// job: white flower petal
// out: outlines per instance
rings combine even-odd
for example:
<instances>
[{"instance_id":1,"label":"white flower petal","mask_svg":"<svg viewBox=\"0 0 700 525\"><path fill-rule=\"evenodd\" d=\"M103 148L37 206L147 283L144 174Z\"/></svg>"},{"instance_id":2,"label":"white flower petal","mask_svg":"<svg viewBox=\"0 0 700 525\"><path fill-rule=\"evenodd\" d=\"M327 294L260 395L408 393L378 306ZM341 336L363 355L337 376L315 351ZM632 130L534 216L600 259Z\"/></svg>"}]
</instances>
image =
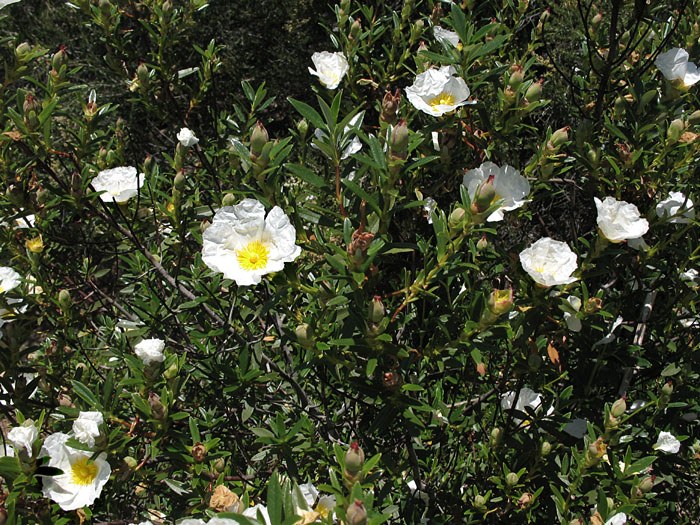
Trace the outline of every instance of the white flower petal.
<instances>
[{"instance_id":1,"label":"white flower petal","mask_svg":"<svg viewBox=\"0 0 700 525\"><path fill-rule=\"evenodd\" d=\"M12 428L7 435L7 438L16 450L24 448L29 458L32 458L32 446L34 442L38 437L38 428L29 419L20 426Z\"/></svg>"},{"instance_id":2,"label":"white flower petal","mask_svg":"<svg viewBox=\"0 0 700 525\"><path fill-rule=\"evenodd\" d=\"M625 513L617 513L606 521L604 525L624 525L627 521L627 517Z\"/></svg>"},{"instance_id":3,"label":"white flower petal","mask_svg":"<svg viewBox=\"0 0 700 525\"><path fill-rule=\"evenodd\" d=\"M349 65L347 60L342 52L330 52L324 51L322 52L317 52L312 55L312 60L316 69L309 68L309 73L318 77L322 85L329 89L336 89L342 79L349 69Z\"/></svg>"},{"instance_id":4,"label":"white flower petal","mask_svg":"<svg viewBox=\"0 0 700 525\"><path fill-rule=\"evenodd\" d=\"M197 144L199 140L191 130L187 128L182 128L177 134L177 138L180 143L183 147L189 148Z\"/></svg>"},{"instance_id":5,"label":"white flower petal","mask_svg":"<svg viewBox=\"0 0 700 525\"><path fill-rule=\"evenodd\" d=\"M526 272L539 284L546 287L556 285L570 284L578 279L570 275L577 270L577 256L566 243L546 237L539 240L519 254L521 265Z\"/></svg>"},{"instance_id":6,"label":"white flower petal","mask_svg":"<svg viewBox=\"0 0 700 525\"><path fill-rule=\"evenodd\" d=\"M135 345L134 349L136 354L143 362L146 367L156 363L162 363L165 359L163 352L166 343L163 340L155 338L145 339Z\"/></svg>"},{"instance_id":7,"label":"white flower petal","mask_svg":"<svg viewBox=\"0 0 700 525\"><path fill-rule=\"evenodd\" d=\"M671 192L668 198L663 200L657 204L656 209L657 216L661 218L674 217L669 220L670 223L677 223L681 224L688 223L695 217L695 211L693 201L688 198L681 192ZM681 212L681 215L676 216Z\"/></svg>"},{"instance_id":8,"label":"white flower petal","mask_svg":"<svg viewBox=\"0 0 700 525\"><path fill-rule=\"evenodd\" d=\"M457 48L460 44L460 38L456 32L445 29L440 26L434 26L433 31L436 40L447 47L453 47Z\"/></svg>"},{"instance_id":9,"label":"white flower petal","mask_svg":"<svg viewBox=\"0 0 700 525\"><path fill-rule=\"evenodd\" d=\"M649 227L648 221L640 217L639 209L634 205L623 201L619 201L612 197L606 197L602 202L596 197L594 199L598 214L597 219L598 226L605 237L610 241L615 242L642 237L648 231Z\"/></svg>"},{"instance_id":10,"label":"white flower petal","mask_svg":"<svg viewBox=\"0 0 700 525\"><path fill-rule=\"evenodd\" d=\"M91 183L95 190L99 192L104 192L99 197L105 202L113 202L122 203L137 195L139 188L143 185L145 177L143 173L137 175L137 168L129 166L123 166L102 171L93 179Z\"/></svg>"},{"instance_id":11,"label":"white flower petal","mask_svg":"<svg viewBox=\"0 0 700 525\"><path fill-rule=\"evenodd\" d=\"M679 452L681 444L679 440L669 432L662 431L659 435L656 443L654 446L655 449L660 450L666 453L670 453L674 454Z\"/></svg>"},{"instance_id":12,"label":"white flower petal","mask_svg":"<svg viewBox=\"0 0 700 525\"><path fill-rule=\"evenodd\" d=\"M494 176L493 184L496 192L494 202L500 201L500 207L487 217L487 222L503 221L504 211L511 211L521 207L530 200L525 199L530 192L530 185L526 178L520 175L519 171L508 165L501 168L492 162L487 161L478 168L467 171L463 178L463 183L467 188L470 198L473 200L478 189L490 176Z\"/></svg>"},{"instance_id":13,"label":"white flower petal","mask_svg":"<svg viewBox=\"0 0 700 525\"><path fill-rule=\"evenodd\" d=\"M689 56L687 50L680 48L674 48L666 52L657 56L655 63L657 67L668 80L673 81L680 81L683 87L687 88L700 81L700 75L697 67L693 62L689 62Z\"/></svg>"},{"instance_id":14,"label":"white flower petal","mask_svg":"<svg viewBox=\"0 0 700 525\"><path fill-rule=\"evenodd\" d=\"M432 116L438 117L451 112L463 105L473 103L467 100L470 95L470 91L463 78L454 76L456 72L452 66L444 66L439 69L429 69L416 77L414 84L406 89L406 96L414 107Z\"/></svg>"}]
</instances>

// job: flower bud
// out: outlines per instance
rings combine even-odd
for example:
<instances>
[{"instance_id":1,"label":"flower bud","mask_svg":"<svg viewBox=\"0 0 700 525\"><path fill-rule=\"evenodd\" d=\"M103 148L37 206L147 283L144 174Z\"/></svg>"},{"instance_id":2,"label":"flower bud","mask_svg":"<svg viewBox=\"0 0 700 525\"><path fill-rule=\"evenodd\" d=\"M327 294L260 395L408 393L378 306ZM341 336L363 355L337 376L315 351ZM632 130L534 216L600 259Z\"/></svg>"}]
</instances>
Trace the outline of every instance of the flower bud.
<instances>
[{"instance_id":1,"label":"flower bud","mask_svg":"<svg viewBox=\"0 0 700 525\"><path fill-rule=\"evenodd\" d=\"M28 56L32 51L32 47L28 42L24 42L20 44L15 48L15 56L17 60L21 62L27 60Z\"/></svg>"},{"instance_id":2,"label":"flower bud","mask_svg":"<svg viewBox=\"0 0 700 525\"><path fill-rule=\"evenodd\" d=\"M58 401L59 406L64 407L74 407L72 400L67 394L62 393L58 393L56 397L57 403Z\"/></svg>"},{"instance_id":3,"label":"flower bud","mask_svg":"<svg viewBox=\"0 0 700 525\"><path fill-rule=\"evenodd\" d=\"M487 299L487 308L493 313L497 315L501 315L510 311L513 305L513 289L508 289L502 290L494 289L489 295Z\"/></svg>"},{"instance_id":4,"label":"flower bud","mask_svg":"<svg viewBox=\"0 0 700 525\"><path fill-rule=\"evenodd\" d=\"M540 79L540 80L531 84L528 88L525 94L525 97L529 103L535 102L541 99L543 89L543 85L544 79Z\"/></svg>"},{"instance_id":5,"label":"flower bud","mask_svg":"<svg viewBox=\"0 0 700 525\"><path fill-rule=\"evenodd\" d=\"M44 248L42 236L38 234L38 236L31 239L27 239L25 242L27 250L32 253L37 254L43 252L43 248Z\"/></svg>"},{"instance_id":6,"label":"flower bud","mask_svg":"<svg viewBox=\"0 0 700 525\"><path fill-rule=\"evenodd\" d=\"M251 157L255 156L256 157L260 156L264 147L269 140L269 136L267 131L260 121L257 121L256 125L255 125L251 134L250 143L250 151Z\"/></svg>"},{"instance_id":7,"label":"flower bud","mask_svg":"<svg viewBox=\"0 0 700 525\"><path fill-rule=\"evenodd\" d=\"M375 295L370 302L369 309L369 318L370 322L375 323L379 323L384 317L386 313L386 309L381 300L381 296Z\"/></svg>"},{"instance_id":8,"label":"flower bud","mask_svg":"<svg viewBox=\"0 0 700 525\"><path fill-rule=\"evenodd\" d=\"M619 427L620 422L619 418L614 416L610 413L607 418L605 422L605 428L607 432L615 430Z\"/></svg>"},{"instance_id":9,"label":"flower bud","mask_svg":"<svg viewBox=\"0 0 700 525\"><path fill-rule=\"evenodd\" d=\"M599 155L596 149L590 148L587 153L587 158L590 163L594 167L598 165L599 159Z\"/></svg>"},{"instance_id":10,"label":"flower bud","mask_svg":"<svg viewBox=\"0 0 700 525\"><path fill-rule=\"evenodd\" d=\"M486 235L482 235L481 239L476 243L476 248L478 252L480 252L484 250L488 247L488 241L485 236Z\"/></svg>"},{"instance_id":11,"label":"flower bud","mask_svg":"<svg viewBox=\"0 0 700 525\"><path fill-rule=\"evenodd\" d=\"M643 493L647 493L651 491L653 489L655 477L653 476L648 476L643 479L640 482L638 486L639 490Z\"/></svg>"},{"instance_id":12,"label":"flower bud","mask_svg":"<svg viewBox=\"0 0 700 525\"><path fill-rule=\"evenodd\" d=\"M65 289L60 289L58 296L58 302L61 309L64 313L68 312L72 304L72 299L69 291Z\"/></svg>"},{"instance_id":13,"label":"flower bud","mask_svg":"<svg viewBox=\"0 0 700 525\"><path fill-rule=\"evenodd\" d=\"M365 456L357 441L353 441L345 456L345 470L352 474L359 473L362 469L365 460Z\"/></svg>"},{"instance_id":14,"label":"flower bud","mask_svg":"<svg viewBox=\"0 0 700 525\"><path fill-rule=\"evenodd\" d=\"M450 214L448 221L448 226L454 229L461 228L464 219L466 214L465 210L461 207L457 206Z\"/></svg>"},{"instance_id":15,"label":"flower bud","mask_svg":"<svg viewBox=\"0 0 700 525\"><path fill-rule=\"evenodd\" d=\"M508 487L512 487L516 485L517 484L519 480L519 476L515 472L511 472L506 475L506 476L505 480Z\"/></svg>"},{"instance_id":16,"label":"flower bud","mask_svg":"<svg viewBox=\"0 0 700 525\"><path fill-rule=\"evenodd\" d=\"M473 503L474 507L480 510L486 509L485 508L486 501L485 499L482 495L478 495L474 497Z\"/></svg>"},{"instance_id":17,"label":"flower bud","mask_svg":"<svg viewBox=\"0 0 700 525\"><path fill-rule=\"evenodd\" d=\"M228 193L226 194L225 194L222 200L222 205L225 206L232 206L235 204L236 198L232 193Z\"/></svg>"},{"instance_id":18,"label":"flower bud","mask_svg":"<svg viewBox=\"0 0 700 525\"><path fill-rule=\"evenodd\" d=\"M367 512L362 501L355 499L353 503L350 505L346 511L346 518L345 523L348 525L366 525L368 521Z\"/></svg>"},{"instance_id":19,"label":"flower bud","mask_svg":"<svg viewBox=\"0 0 700 525\"><path fill-rule=\"evenodd\" d=\"M490 175L487 180L480 185L476 192L471 207L473 213L477 214L485 212L490 206L496 196L494 183L495 177L494 175Z\"/></svg>"},{"instance_id":20,"label":"flower bud","mask_svg":"<svg viewBox=\"0 0 700 525\"><path fill-rule=\"evenodd\" d=\"M673 385L671 382L667 382L662 388L662 394L669 396L672 394L673 390Z\"/></svg>"},{"instance_id":21,"label":"flower bud","mask_svg":"<svg viewBox=\"0 0 700 525\"><path fill-rule=\"evenodd\" d=\"M600 11L592 18L591 23L594 28L596 28L599 26L603 19L603 15L601 11Z\"/></svg>"},{"instance_id":22,"label":"flower bud","mask_svg":"<svg viewBox=\"0 0 700 525\"><path fill-rule=\"evenodd\" d=\"M391 138L390 151L393 158L405 160L407 156L409 139L409 133L405 118L401 119L394 127Z\"/></svg>"},{"instance_id":23,"label":"flower bud","mask_svg":"<svg viewBox=\"0 0 700 525\"><path fill-rule=\"evenodd\" d=\"M403 382L401 375L397 372L388 372L383 374L383 386L387 389L391 391L396 391L402 386Z\"/></svg>"},{"instance_id":24,"label":"flower bud","mask_svg":"<svg viewBox=\"0 0 700 525\"><path fill-rule=\"evenodd\" d=\"M493 449L499 446L502 440L503 435L502 431L498 426L492 429L490 435L489 444Z\"/></svg>"},{"instance_id":25,"label":"flower bud","mask_svg":"<svg viewBox=\"0 0 700 525\"><path fill-rule=\"evenodd\" d=\"M181 170L181 172L177 174L174 178L173 183L174 188L180 190L184 189L185 181L185 177L183 172Z\"/></svg>"},{"instance_id":26,"label":"flower bud","mask_svg":"<svg viewBox=\"0 0 700 525\"><path fill-rule=\"evenodd\" d=\"M421 36L424 30L424 21L420 19L415 22L411 28L410 38L410 42L413 43Z\"/></svg>"},{"instance_id":27,"label":"flower bud","mask_svg":"<svg viewBox=\"0 0 700 525\"><path fill-rule=\"evenodd\" d=\"M148 68L142 61L137 68L136 75L138 79L139 85L145 88L148 87L149 81L149 76L150 76Z\"/></svg>"},{"instance_id":28,"label":"flower bud","mask_svg":"<svg viewBox=\"0 0 700 525\"><path fill-rule=\"evenodd\" d=\"M518 500L518 504L522 510L528 507L529 507L533 500L533 496L530 492L526 492L522 494Z\"/></svg>"},{"instance_id":29,"label":"flower bud","mask_svg":"<svg viewBox=\"0 0 700 525\"><path fill-rule=\"evenodd\" d=\"M568 125L564 127L559 129L555 131L552 135L550 139L550 143L557 149L569 141L568 132L570 128Z\"/></svg>"},{"instance_id":30,"label":"flower bud","mask_svg":"<svg viewBox=\"0 0 700 525\"><path fill-rule=\"evenodd\" d=\"M552 446L550 442L546 441L544 441L541 445L540 450L540 454L542 457L546 457L551 452Z\"/></svg>"},{"instance_id":31,"label":"flower bud","mask_svg":"<svg viewBox=\"0 0 700 525\"><path fill-rule=\"evenodd\" d=\"M164 378L167 380L171 380L177 377L179 371L176 363L174 363L168 367L163 374Z\"/></svg>"},{"instance_id":32,"label":"flower bud","mask_svg":"<svg viewBox=\"0 0 700 525\"><path fill-rule=\"evenodd\" d=\"M674 119L669 125L667 131L667 138L669 142L673 143L677 142L681 135L685 127L685 124L682 119Z\"/></svg>"},{"instance_id":33,"label":"flower bud","mask_svg":"<svg viewBox=\"0 0 700 525\"><path fill-rule=\"evenodd\" d=\"M700 110L695 110L688 118L688 122L693 125L697 125L700 124Z\"/></svg>"},{"instance_id":34,"label":"flower bud","mask_svg":"<svg viewBox=\"0 0 700 525\"><path fill-rule=\"evenodd\" d=\"M314 346L314 342L313 331L311 327L306 323L302 323L296 327L295 332L296 337L298 342L305 348L310 348Z\"/></svg>"},{"instance_id":35,"label":"flower bud","mask_svg":"<svg viewBox=\"0 0 700 525\"><path fill-rule=\"evenodd\" d=\"M352 24L350 30L349 40L356 40L360 35L362 29L361 25L361 21L358 17Z\"/></svg>"},{"instance_id":36,"label":"flower bud","mask_svg":"<svg viewBox=\"0 0 700 525\"><path fill-rule=\"evenodd\" d=\"M215 472L219 473L223 473L225 471L226 463L225 459L223 458L217 458L212 462L212 466Z\"/></svg>"},{"instance_id":37,"label":"flower bud","mask_svg":"<svg viewBox=\"0 0 700 525\"><path fill-rule=\"evenodd\" d=\"M62 66L66 64L67 60L67 56L66 52L67 46L61 45L58 51L53 55L52 60L52 67L54 71L58 72L61 70Z\"/></svg>"},{"instance_id":38,"label":"flower bud","mask_svg":"<svg viewBox=\"0 0 700 525\"><path fill-rule=\"evenodd\" d=\"M593 442L589 444L585 454L585 464L586 468L590 467L598 463L601 458L606 454L607 444L604 442L602 437L599 437Z\"/></svg>"},{"instance_id":39,"label":"flower bud","mask_svg":"<svg viewBox=\"0 0 700 525\"><path fill-rule=\"evenodd\" d=\"M206 447L201 442L197 442L192 446L191 454L193 458L196 463L201 463L205 459L207 452Z\"/></svg>"},{"instance_id":40,"label":"flower bud","mask_svg":"<svg viewBox=\"0 0 700 525\"><path fill-rule=\"evenodd\" d=\"M514 72L511 67L511 74L509 78L508 85L513 91L517 91L524 79L523 74L523 69L521 65L515 64L516 67Z\"/></svg>"},{"instance_id":41,"label":"flower bud","mask_svg":"<svg viewBox=\"0 0 700 525\"><path fill-rule=\"evenodd\" d=\"M148 402L153 418L157 420L164 420L167 414L167 409L160 400L160 396L150 391L148 399Z\"/></svg>"},{"instance_id":42,"label":"flower bud","mask_svg":"<svg viewBox=\"0 0 700 525\"><path fill-rule=\"evenodd\" d=\"M622 397L614 402L612 406L610 411L611 415L617 418L621 417L625 413L627 409L625 397Z\"/></svg>"},{"instance_id":43,"label":"flower bud","mask_svg":"<svg viewBox=\"0 0 700 525\"><path fill-rule=\"evenodd\" d=\"M380 117L381 120L389 124L393 124L396 122L397 116L399 110L401 97L398 89L397 88L394 94L387 90L382 101L382 111Z\"/></svg>"},{"instance_id":44,"label":"flower bud","mask_svg":"<svg viewBox=\"0 0 700 525\"><path fill-rule=\"evenodd\" d=\"M296 125L297 131L302 139L307 135L308 131L308 122L303 117L301 120L296 123Z\"/></svg>"},{"instance_id":45,"label":"flower bud","mask_svg":"<svg viewBox=\"0 0 700 525\"><path fill-rule=\"evenodd\" d=\"M551 11L550 8L548 8L540 14L540 22L544 23L548 21L551 15Z\"/></svg>"},{"instance_id":46,"label":"flower bud","mask_svg":"<svg viewBox=\"0 0 700 525\"><path fill-rule=\"evenodd\" d=\"M593 298L589 298L584 307L584 312L588 315L592 314L602 309L602 299L595 297L591 297Z\"/></svg>"},{"instance_id":47,"label":"flower bud","mask_svg":"<svg viewBox=\"0 0 700 525\"><path fill-rule=\"evenodd\" d=\"M352 267L356 268L367 260L367 251L374 238L375 234L368 232L361 232L358 228L352 235L351 242L346 249Z\"/></svg>"}]
</instances>

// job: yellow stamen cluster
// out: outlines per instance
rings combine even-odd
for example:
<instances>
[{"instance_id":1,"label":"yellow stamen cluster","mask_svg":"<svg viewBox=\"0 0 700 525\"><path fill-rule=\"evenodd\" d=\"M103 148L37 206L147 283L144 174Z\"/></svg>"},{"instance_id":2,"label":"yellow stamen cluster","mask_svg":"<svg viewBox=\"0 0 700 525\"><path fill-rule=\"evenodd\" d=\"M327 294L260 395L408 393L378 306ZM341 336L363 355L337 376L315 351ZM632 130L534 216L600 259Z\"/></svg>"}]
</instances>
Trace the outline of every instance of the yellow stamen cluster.
<instances>
[{"instance_id":1,"label":"yellow stamen cluster","mask_svg":"<svg viewBox=\"0 0 700 525\"><path fill-rule=\"evenodd\" d=\"M236 255L240 266L243 270L250 271L262 269L266 267L268 263L269 254L269 250L260 240L256 240L249 243L244 248L237 250Z\"/></svg>"},{"instance_id":2,"label":"yellow stamen cluster","mask_svg":"<svg viewBox=\"0 0 700 525\"><path fill-rule=\"evenodd\" d=\"M98 471L98 467L95 462L89 462L89 457L86 456L75 461L71 466L71 479L74 484L84 486L91 485L97 476Z\"/></svg>"},{"instance_id":3,"label":"yellow stamen cluster","mask_svg":"<svg viewBox=\"0 0 700 525\"><path fill-rule=\"evenodd\" d=\"M448 105L454 105L455 101L455 97L449 93L442 93L430 100L428 104L432 107L434 111L438 112L437 106Z\"/></svg>"}]
</instances>

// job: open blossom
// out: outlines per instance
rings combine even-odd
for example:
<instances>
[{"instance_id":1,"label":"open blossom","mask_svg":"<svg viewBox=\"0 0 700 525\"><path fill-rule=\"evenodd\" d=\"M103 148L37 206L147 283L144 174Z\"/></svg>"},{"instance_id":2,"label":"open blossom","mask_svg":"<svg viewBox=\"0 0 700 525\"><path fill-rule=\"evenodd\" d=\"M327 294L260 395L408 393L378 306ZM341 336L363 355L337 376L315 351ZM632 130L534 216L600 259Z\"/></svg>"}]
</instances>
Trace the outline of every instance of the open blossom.
<instances>
[{"instance_id":1,"label":"open blossom","mask_svg":"<svg viewBox=\"0 0 700 525\"><path fill-rule=\"evenodd\" d=\"M99 426L103 423L103 416L101 412L95 411L81 411L77 420L74 422L72 427L75 438L82 443L90 447L93 447L95 442L95 438L100 435L100 430Z\"/></svg>"},{"instance_id":2,"label":"open blossom","mask_svg":"<svg viewBox=\"0 0 700 525\"><path fill-rule=\"evenodd\" d=\"M689 62L689 54L685 49L679 48L674 48L657 56L655 63L657 67L666 78L675 84L678 84L681 89L687 89L700 80L700 74L697 67L693 62Z\"/></svg>"},{"instance_id":3,"label":"open blossom","mask_svg":"<svg viewBox=\"0 0 700 525\"><path fill-rule=\"evenodd\" d=\"M242 514L243 516L255 519L257 523L261 523L263 525L271 525L271 523L268 510L266 506L260 504L256 504L256 505L245 510ZM258 515L258 511L262 514L263 522L257 519Z\"/></svg>"},{"instance_id":4,"label":"open blossom","mask_svg":"<svg viewBox=\"0 0 700 525\"><path fill-rule=\"evenodd\" d=\"M189 148L197 144L199 140L191 130L187 128L181 128L177 135L176 135L178 140L183 147Z\"/></svg>"},{"instance_id":5,"label":"open blossom","mask_svg":"<svg viewBox=\"0 0 700 525\"><path fill-rule=\"evenodd\" d=\"M31 420L26 420L22 425L12 428L7 435L7 438L16 450L25 449L29 457L32 457L32 446L34 442L38 437L39 434L38 429Z\"/></svg>"},{"instance_id":6,"label":"open blossom","mask_svg":"<svg viewBox=\"0 0 700 525\"><path fill-rule=\"evenodd\" d=\"M467 171L463 178L463 184L467 187L470 198L473 200L480 185L486 182L490 176L494 176L492 183L496 192L492 203L500 202L500 206L487 218L487 222L503 221L505 211L511 211L521 207L528 201L525 197L530 193L530 185L526 178L520 175L519 171L507 165L499 167L492 162L484 162L480 167Z\"/></svg>"},{"instance_id":7,"label":"open blossom","mask_svg":"<svg viewBox=\"0 0 700 525\"><path fill-rule=\"evenodd\" d=\"M315 486L311 483L298 485L300 490L308 507L314 509L311 511L306 511L306 514L310 519L321 517L324 519L333 514L333 510L336 505L336 500L334 496L330 495L321 495L319 498L319 493ZM318 498L318 502L314 508L314 506ZM302 511L298 514L303 514L305 511Z\"/></svg>"},{"instance_id":8,"label":"open blossom","mask_svg":"<svg viewBox=\"0 0 700 525\"><path fill-rule=\"evenodd\" d=\"M437 117L455 111L458 107L476 102L469 102L470 91L463 78L455 76L457 70L452 66L444 66L438 69L429 69L417 76L412 86L406 88L406 96L414 107L430 115Z\"/></svg>"},{"instance_id":9,"label":"open blossom","mask_svg":"<svg viewBox=\"0 0 700 525\"><path fill-rule=\"evenodd\" d=\"M316 69L308 68L309 73L318 77L321 84L328 89L336 89L343 77L349 69L349 65L347 60L342 52L332 52L324 51L322 52L317 52L312 55L312 60Z\"/></svg>"},{"instance_id":10,"label":"open blossom","mask_svg":"<svg viewBox=\"0 0 700 525\"><path fill-rule=\"evenodd\" d=\"M459 36L456 32L445 29L440 26L434 26L433 31L436 40L442 44L454 47L458 49L462 49L462 47Z\"/></svg>"},{"instance_id":11,"label":"open blossom","mask_svg":"<svg viewBox=\"0 0 700 525\"><path fill-rule=\"evenodd\" d=\"M564 311L564 319L567 325L568 329L574 332L578 332L582 330L582 325L581 320L577 317L575 313ZM569 295L566 300L571 308L576 312L579 312L582 305L581 299L576 296Z\"/></svg>"},{"instance_id":12,"label":"open blossom","mask_svg":"<svg viewBox=\"0 0 700 525\"><path fill-rule=\"evenodd\" d=\"M254 199L245 199L235 206L225 206L216 212L212 223L203 234L202 261L213 270L223 273L225 278L232 279L240 286L247 286L260 283L262 275L282 270L286 262L294 261L301 254L301 248L295 244L296 230L283 210L276 206L265 216L265 209L262 203Z\"/></svg>"},{"instance_id":13,"label":"open blossom","mask_svg":"<svg viewBox=\"0 0 700 525\"><path fill-rule=\"evenodd\" d=\"M627 521L627 517L625 513L617 513L614 515L606 521L604 525L624 525Z\"/></svg>"},{"instance_id":14,"label":"open blossom","mask_svg":"<svg viewBox=\"0 0 700 525\"><path fill-rule=\"evenodd\" d=\"M640 217L639 209L633 204L628 203L624 201L619 201L612 197L606 197L602 202L596 197L594 199L598 214L597 219L597 223L602 233L609 241L618 242L630 239L636 239L647 233L649 226L648 221Z\"/></svg>"},{"instance_id":15,"label":"open blossom","mask_svg":"<svg viewBox=\"0 0 700 525\"><path fill-rule=\"evenodd\" d=\"M570 275L577 270L577 256L566 243L546 237L537 241L519 254L519 259L524 270L539 284L546 287L556 285L570 284L578 279Z\"/></svg>"},{"instance_id":16,"label":"open blossom","mask_svg":"<svg viewBox=\"0 0 700 525\"><path fill-rule=\"evenodd\" d=\"M12 290L20 284L20 275L10 267L0 267L0 293L3 293Z\"/></svg>"},{"instance_id":17,"label":"open blossom","mask_svg":"<svg viewBox=\"0 0 700 525\"><path fill-rule=\"evenodd\" d=\"M542 397L540 393L535 392L528 387L524 387L520 389L517 401L513 407L514 399L515 401L516 392L510 391L504 394L501 399L501 407L504 411L507 410L514 409L521 412L527 413L526 408L536 411L539 409L542 404ZM521 419L514 418L515 423L520 423ZM549 409L548 414L552 412L552 408Z\"/></svg>"},{"instance_id":18,"label":"open blossom","mask_svg":"<svg viewBox=\"0 0 700 525\"><path fill-rule=\"evenodd\" d=\"M105 202L113 202L122 203L137 195L139 188L143 185L145 177L143 173L137 175L137 168L128 166L123 166L101 171L92 181L92 185L97 192L104 192L99 197Z\"/></svg>"},{"instance_id":19,"label":"open blossom","mask_svg":"<svg viewBox=\"0 0 700 525\"><path fill-rule=\"evenodd\" d=\"M61 433L54 433L45 439L40 456L49 456L48 466L62 470L63 474L51 477L43 476L43 495L57 503L65 511L78 509L92 504L100 495L102 488L107 482L111 473L111 468L106 459L107 455L103 452L91 460L92 453L74 449L66 445L69 435Z\"/></svg>"},{"instance_id":20,"label":"open blossom","mask_svg":"<svg viewBox=\"0 0 700 525\"><path fill-rule=\"evenodd\" d=\"M669 197L657 204L656 209L657 216L661 218L668 217L673 217L668 222L675 223L679 223L683 224L688 223L695 217L695 212L692 201L680 192L671 192ZM675 216L681 212L683 213L679 216Z\"/></svg>"},{"instance_id":21,"label":"open blossom","mask_svg":"<svg viewBox=\"0 0 700 525\"><path fill-rule=\"evenodd\" d=\"M155 338L145 339L138 343L134 348L136 354L143 362L146 367L156 363L162 363L165 359L163 352L166 343L163 340Z\"/></svg>"},{"instance_id":22,"label":"open blossom","mask_svg":"<svg viewBox=\"0 0 700 525\"><path fill-rule=\"evenodd\" d=\"M674 454L679 452L681 444L679 440L670 433L663 431L659 435L656 443L654 446L655 449L660 450L667 453L672 453Z\"/></svg>"}]
</instances>

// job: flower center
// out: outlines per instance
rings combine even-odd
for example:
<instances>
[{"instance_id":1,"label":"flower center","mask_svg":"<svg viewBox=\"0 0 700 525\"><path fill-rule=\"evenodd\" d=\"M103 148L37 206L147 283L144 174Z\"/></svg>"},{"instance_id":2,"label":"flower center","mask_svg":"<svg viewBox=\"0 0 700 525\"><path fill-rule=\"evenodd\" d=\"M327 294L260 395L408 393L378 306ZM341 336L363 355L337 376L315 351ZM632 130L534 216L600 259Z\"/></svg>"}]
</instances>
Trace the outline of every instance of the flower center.
<instances>
[{"instance_id":1,"label":"flower center","mask_svg":"<svg viewBox=\"0 0 700 525\"><path fill-rule=\"evenodd\" d=\"M541 274L544 272L544 267L542 266L537 266L533 269L535 269L535 271Z\"/></svg>"},{"instance_id":2,"label":"flower center","mask_svg":"<svg viewBox=\"0 0 700 525\"><path fill-rule=\"evenodd\" d=\"M435 97L428 103L435 112L439 111L436 106L449 105L447 106L454 105L455 101L455 97L449 93L442 93Z\"/></svg>"},{"instance_id":3,"label":"flower center","mask_svg":"<svg viewBox=\"0 0 700 525\"><path fill-rule=\"evenodd\" d=\"M326 78L326 81L321 81L321 82L325 87L329 84L333 84L339 81L338 75L335 72L326 70L323 73Z\"/></svg>"},{"instance_id":4,"label":"flower center","mask_svg":"<svg viewBox=\"0 0 700 525\"><path fill-rule=\"evenodd\" d=\"M5 291L4 287L1 284L0 286L0 293L4 293Z\"/></svg>"},{"instance_id":5,"label":"flower center","mask_svg":"<svg viewBox=\"0 0 700 525\"><path fill-rule=\"evenodd\" d=\"M251 241L244 249L237 250L236 254L239 264L243 270L250 271L262 269L266 267L268 263L269 253L269 249L259 240Z\"/></svg>"},{"instance_id":6,"label":"flower center","mask_svg":"<svg viewBox=\"0 0 700 525\"><path fill-rule=\"evenodd\" d=\"M71 479L74 484L84 486L91 485L97 476L98 470L98 465L94 462L88 463L89 457L88 456L79 459L71 465Z\"/></svg>"}]
</instances>

